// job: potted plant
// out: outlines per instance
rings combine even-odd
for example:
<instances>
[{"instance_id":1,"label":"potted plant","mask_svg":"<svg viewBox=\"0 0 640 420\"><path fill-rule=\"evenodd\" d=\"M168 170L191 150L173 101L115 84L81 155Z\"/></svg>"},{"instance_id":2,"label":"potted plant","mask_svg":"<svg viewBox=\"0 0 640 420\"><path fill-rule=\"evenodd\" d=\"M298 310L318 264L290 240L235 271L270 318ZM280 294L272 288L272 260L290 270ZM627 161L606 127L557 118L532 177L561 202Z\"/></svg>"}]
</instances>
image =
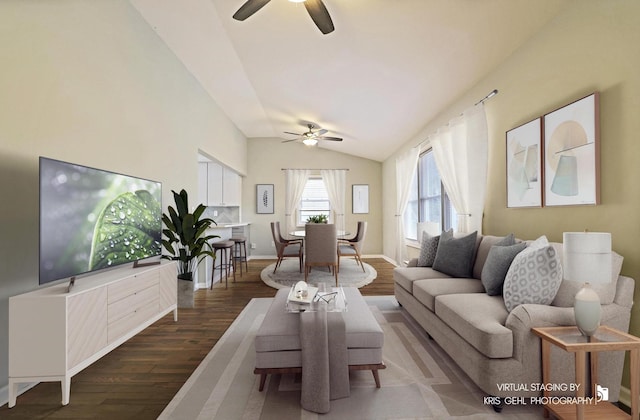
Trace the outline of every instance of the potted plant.
<instances>
[{"instance_id":1,"label":"potted plant","mask_svg":"<svg viewBox=\"0 0 640 420\"><path fill-rule=\"evenodd\" d=\"M189 213L188 198L187 192L183 189L178 193L172 190L176 207L168 206L168 214L163 214L162 219L165 226L163 233L162 245L167 252L162 258L177 261L177 276L179 283L179 299L184 306L193 306L193 274L196 268L203 259L207 257L215 258L215 254L209 242L212 239L220 237L216 235L206 235L206 230L217 223L209 218L200 218L206 208L203 204L199 204L193 213Z\"/></svg>"},{"instance_id":2,"label":"potted plant","mask_svg":"<svg viewBox=\"0 0 640 420\"><path fill-rule=\"evenodd\" d=\"M317 215L313 215L308 217L308 218L305 223L328 223L328 219L326 215L324 214L319 214Z\"/></svg>"}]
</instances>

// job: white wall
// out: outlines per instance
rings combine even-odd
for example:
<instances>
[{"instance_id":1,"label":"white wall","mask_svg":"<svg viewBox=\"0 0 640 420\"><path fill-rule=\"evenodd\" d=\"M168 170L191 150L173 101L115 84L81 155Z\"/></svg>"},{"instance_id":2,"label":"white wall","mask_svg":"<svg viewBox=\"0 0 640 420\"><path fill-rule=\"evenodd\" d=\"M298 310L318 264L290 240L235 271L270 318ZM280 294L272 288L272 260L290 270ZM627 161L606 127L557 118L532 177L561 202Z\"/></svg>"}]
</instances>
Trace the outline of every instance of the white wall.
<instances>
[{"instance_id":1,"label":"white wall","mask_svg":"<svg viewBox=\"0 0 640 420\"><path fill-rule=\"evenodd\" d=\"M128 2L121 0L79 0L35 1L5 0L0 3L0 132L0 225L2 240L0 246L0 388L7 384L7 297L38 288L38 156L44 156L160 181L163 185L163 205L172 204L171 190L186 189L197 198L197 153L202 150L242 172L246 172L246 140L243 136Z\"/></svg>"}]
</instances>

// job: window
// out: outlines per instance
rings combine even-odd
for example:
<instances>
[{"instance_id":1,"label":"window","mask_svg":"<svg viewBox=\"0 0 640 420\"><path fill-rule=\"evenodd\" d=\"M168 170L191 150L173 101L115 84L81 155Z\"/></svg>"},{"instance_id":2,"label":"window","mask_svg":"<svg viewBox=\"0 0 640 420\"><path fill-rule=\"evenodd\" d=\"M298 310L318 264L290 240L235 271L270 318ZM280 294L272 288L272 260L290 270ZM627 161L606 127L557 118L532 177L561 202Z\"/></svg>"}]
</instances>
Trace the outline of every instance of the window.
<instances>
[{"instance_id":1,"label":"window","mask_svg":"<svg viewBox=\"0 0 640 420\"><path fill-rule=\"evenodd\" d=\"M317 178L309 178L304 189L298 210L298 218L297 223L301 226L305 224L309 216L324 214L329 218L330 216L330 203L327 190L323 181L322 178L315 177Z\"/></svg>"},{"instance_id":2,"label":"window","mask_svg":"<svg viewBox=\"0 0 640 420\"><path fill-rule=\"evenodd\" d=\"M435 161L432 151L428 150L420 156L416 173L412 183L407 206L404 216L406 238L420 241L418 234L418 223L424 223L431 233L438 232L456 227L457 219L456 213L444 189Z\"/></svg>"}]
</instances>

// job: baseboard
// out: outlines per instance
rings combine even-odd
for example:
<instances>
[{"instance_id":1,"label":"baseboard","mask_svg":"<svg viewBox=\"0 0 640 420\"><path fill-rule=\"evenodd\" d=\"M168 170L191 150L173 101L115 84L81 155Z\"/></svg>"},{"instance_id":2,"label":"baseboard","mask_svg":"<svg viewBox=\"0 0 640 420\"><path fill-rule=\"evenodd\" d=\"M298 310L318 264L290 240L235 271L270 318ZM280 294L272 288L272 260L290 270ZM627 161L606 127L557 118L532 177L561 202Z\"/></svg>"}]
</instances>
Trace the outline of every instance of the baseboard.
<instances>
[{"instance_id":1,"label":"baseboard","mask_svg":"<svg viewBox=\"0 0 640 420\"><path fill-rule=\"evenodd\" d=\"M8 385L3 386L5 387L0 388L0 406L8 405L9 400L8 392L9 388ZM18 384L18 390L17 395L18 397L27 391L39 384L39 382L34 382L32 383L22 383Z\"/></svg>"},{"instance_id":2,"label":"baseboard","mask_svg":"<svg viewBox=\"0 0 640 420\"><path fill-rule=\"evenodd\" d=\"M631 407L631 398L630 389L623 386L621 386L619 396L619 402L623 404L628 407Z\"/></svg>"}]
</instances>

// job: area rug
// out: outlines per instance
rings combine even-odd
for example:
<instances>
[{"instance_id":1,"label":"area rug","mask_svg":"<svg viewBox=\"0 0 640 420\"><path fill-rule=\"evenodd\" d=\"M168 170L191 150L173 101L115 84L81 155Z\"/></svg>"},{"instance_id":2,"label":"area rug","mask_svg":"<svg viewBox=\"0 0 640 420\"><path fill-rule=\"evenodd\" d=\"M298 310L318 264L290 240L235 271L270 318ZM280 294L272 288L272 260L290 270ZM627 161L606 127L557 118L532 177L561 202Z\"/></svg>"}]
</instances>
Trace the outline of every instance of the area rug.
<instances>
[{"instance_id":1,"label":"area rug","mask_svg":"<svg viewBox=\"0 0 640 420\"><path fill-rule=\"evenodd\" d=\"M253 374L255 358L254 337L272 300L268 298L253 299L233 323L160 415L159 419L224 419L275 419L387 419L537 419L542 417L542 409L538 406L506 406L501 414L496 414L490 406L482 403L484 395L457 367L435 342L427 338L423 331L399 306L393 296L364 297L385 333L383 356L388 369L380 370L381 388L377 390L371 371L354 371L350 373L351 397L331 401L331 412L321 415L305 411L300 406L300 374L269 375L264 392L258 392L259 376Z\"/></svg>"},{"instance_id":2,"label":"area rug","mask_svg":"<svg viewBox=\"0 0 640 420\"><path fill-rule=\"evenodd\" d=\"M284 288L288 288L294 285L299 281L304 279L304 266L301 274L298 259L284 259L274 274L275 263L271 264L261 271L261 278L265 284L277 289ZM358 265L355 259L348 258L340 260L340 270L338 276L338 281L339 285L347 287L362 287L372 282L377 276L377 272L371 265L364 263L365 271ZM310 273L307 281L311 284L316 284L322 282L326 283L330 285L335 285L335 276L325 267L313 267Z\"/></svg>"}]
</instances>

